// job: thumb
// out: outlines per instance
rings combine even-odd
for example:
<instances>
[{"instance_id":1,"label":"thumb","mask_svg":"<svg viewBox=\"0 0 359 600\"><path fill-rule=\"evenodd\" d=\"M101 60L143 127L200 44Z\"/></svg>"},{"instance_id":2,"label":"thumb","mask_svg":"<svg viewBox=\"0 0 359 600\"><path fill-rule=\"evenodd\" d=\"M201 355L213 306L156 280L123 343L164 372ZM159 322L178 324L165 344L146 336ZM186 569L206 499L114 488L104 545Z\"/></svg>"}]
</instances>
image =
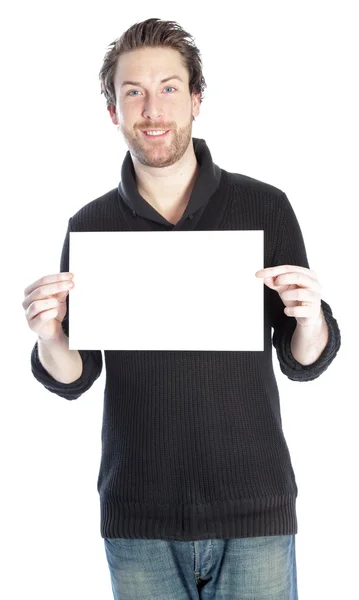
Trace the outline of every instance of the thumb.
<instances>
[{"instance_id":1,"label":"thumb","mask_svg":"<svg viewBox=\"0 0 359 600\"><path fill-rule=\"evenodd\" d=\"M268 277L270 278L264 278L263 280L265 285L266 285L271 289L275 289L279 286L276 286L274 282L274 278L272 277Z\"/></svg>"},{"instance_id":2,"label":"thumb","mask_svg":"<svg viewBox=\"0 0 359 600\"><path fill-rule=\"evenodd\" d=\"M67 290L59 292L58 293L53 296L58 300L58 301L62 303L65 301L68 294L70 290Z\"/></svg>"}]
</instances>

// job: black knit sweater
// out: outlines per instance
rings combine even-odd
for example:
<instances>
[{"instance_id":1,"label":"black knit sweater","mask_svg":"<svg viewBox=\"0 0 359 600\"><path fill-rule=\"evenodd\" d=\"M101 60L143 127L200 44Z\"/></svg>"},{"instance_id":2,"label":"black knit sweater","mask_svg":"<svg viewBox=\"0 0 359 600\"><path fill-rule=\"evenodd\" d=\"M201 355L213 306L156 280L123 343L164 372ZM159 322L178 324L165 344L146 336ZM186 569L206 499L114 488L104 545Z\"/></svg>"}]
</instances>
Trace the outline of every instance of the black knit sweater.
<instances>
[{"instance_id":1,"label":"black knit sweater","mask_svg":"<svg viewBox=\"0 0 359 600\"><path fill-rule=\"evenodd\" d=\"M272 342L275 347L281 370L290 380L306 382L317 378L329 367L340 347L340 331L328 303L320 301L330 333L327 346L314 364L303 366L292 357L290 343L297 321L283 312L284 306L277 292L264 285L264 351L104 351L106 370L102 433L102 454L97 486L100 498L102 537L189 540L295 534L297 530L296 501L298 491L288 449L282 429L279 394L272 363ZM264 263L257 268L288 264L309 267L301 230L288 198L280 189L244 175L227 172L216 165L204 140L193 137L194 149L200 169L189 203L180 221L175 225L168 222L139 195L131 155L127 152L123 162L119 186L87 204L70 218L62 251L60 272L69 272L69 231L104 231L251 230L264 230ZM79 350L83 363L83 374L71 384L58 383L39 363L37 341L31 353L32 374L46 389L68 400L76 400L90 388L102 371L103 362L101 350ZM133 327L141 327L141 315L132 315ZM67 336L69 309L62 326Z\"/></svg>"}]
</instances>

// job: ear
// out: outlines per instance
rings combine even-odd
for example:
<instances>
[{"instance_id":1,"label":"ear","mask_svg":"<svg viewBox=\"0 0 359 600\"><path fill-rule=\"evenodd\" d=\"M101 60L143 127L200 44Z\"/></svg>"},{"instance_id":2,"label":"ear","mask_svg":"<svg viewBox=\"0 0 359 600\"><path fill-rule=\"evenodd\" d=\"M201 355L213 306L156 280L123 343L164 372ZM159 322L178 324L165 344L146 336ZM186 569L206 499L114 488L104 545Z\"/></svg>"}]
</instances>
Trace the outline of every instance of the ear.
<instances>
[{"instance_id":1,"label":"ear","mask_svg":"<svg viewBox=\"0 0 359 600\"><path fill-rule=\"evenodd\" d=\"M201 94L200 93L196 94L193 93L192 95L193 113L193 118L197 117L200 113L200 98Z\"/></svg>"},{"instance_id":2,"label":"ear","mask_svg":"<svg viewBox=\"0 0 359 600\"><path fill-rule=\"evenodd\" d=\"M111 104L107 109L110 115L110 117L113 123L117 125L119 124L118 118L117 116L116 109L115 105Z\"/></svg>"}]
</instances>

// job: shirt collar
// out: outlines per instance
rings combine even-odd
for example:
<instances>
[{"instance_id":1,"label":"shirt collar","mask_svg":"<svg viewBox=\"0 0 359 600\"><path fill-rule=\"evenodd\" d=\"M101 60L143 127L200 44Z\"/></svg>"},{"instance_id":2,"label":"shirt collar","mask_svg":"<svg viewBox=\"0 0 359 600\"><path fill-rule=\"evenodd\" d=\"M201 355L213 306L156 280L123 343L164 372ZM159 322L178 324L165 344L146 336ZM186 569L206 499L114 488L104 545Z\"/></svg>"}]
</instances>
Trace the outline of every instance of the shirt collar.
<instances>
[{"instance_id":1,"label":"shirt collar","mask_svg":"<svg viewBox=\"0 0 359 600\"><path fill-rule=\"evenodd\" d=\"M209 149L204 139L198 138L192 138L194 150L199 167L199 171L189 202L181 219L181 223L193 215L205 206L218 187L221 177L222 169L213 162ZM161 224L170 224L167 220L139 194L137 187L135 172L130 151L127 151L122 165L121 174L121 180L118 186L119 198L119 202L124 201L131 210L134 216L138 215Z\"/></svg>"}]
</instances>

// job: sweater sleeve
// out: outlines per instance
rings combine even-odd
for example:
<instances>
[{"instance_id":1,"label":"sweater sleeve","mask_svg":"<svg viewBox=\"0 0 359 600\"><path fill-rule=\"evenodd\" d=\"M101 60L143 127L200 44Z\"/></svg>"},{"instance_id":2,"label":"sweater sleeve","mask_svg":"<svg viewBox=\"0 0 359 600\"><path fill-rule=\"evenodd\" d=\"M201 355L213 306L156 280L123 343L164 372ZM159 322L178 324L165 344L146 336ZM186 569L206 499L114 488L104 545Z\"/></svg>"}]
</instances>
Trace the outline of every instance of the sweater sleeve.
<instances>
[{"instance_id":1,"label":"sweater sleeve","mask_svg":"<svg viewBox=\"0 0 359 600\"><path fill-rule=\"evenodd\" d=\"M31 369L34 376L46 389L68 400L74 400L78 398L92 386L95 381L101 374L103 365L102 358L102 354L100 350L79 350L80 355L83 363L83 370L80 378L71 383L67 384L62 383L53 378L44 368L41 363L38 354L38 342L36 341L31 353ZM62 250L60 265L60 272L69 272L69 233L71 230L72 218L70 218ZM62 329L68 338L69 332L69 293L66 298L67 308L67 313L62 323Z\"/></svg>"},{"instance_id":2,"label":"sweater sleeve","mask_svg":"<svg viewBox=\"0 0 359 600\"><path fill-rule=\"evenodd\" d=\"M327 302L321 299L321 305L328 328L329 335L327 344L321 354L315 362L309 365L303 365L294 358L291 351L291 339L297 324L296 319L285 314L284 310L285 306L276 290L270 290L271 324L273 328L273 345L276 349L281 371L290 379L296 381L311 381L320 376L328 367L334 359L341 345L341 337L339 328L330 306ZM287 196L283 193L278 211L277 230L277 237L272 265L267 266L290 265L295 265L309 268L303 236L296 216Z\"/></svg>"}]
</instances>

